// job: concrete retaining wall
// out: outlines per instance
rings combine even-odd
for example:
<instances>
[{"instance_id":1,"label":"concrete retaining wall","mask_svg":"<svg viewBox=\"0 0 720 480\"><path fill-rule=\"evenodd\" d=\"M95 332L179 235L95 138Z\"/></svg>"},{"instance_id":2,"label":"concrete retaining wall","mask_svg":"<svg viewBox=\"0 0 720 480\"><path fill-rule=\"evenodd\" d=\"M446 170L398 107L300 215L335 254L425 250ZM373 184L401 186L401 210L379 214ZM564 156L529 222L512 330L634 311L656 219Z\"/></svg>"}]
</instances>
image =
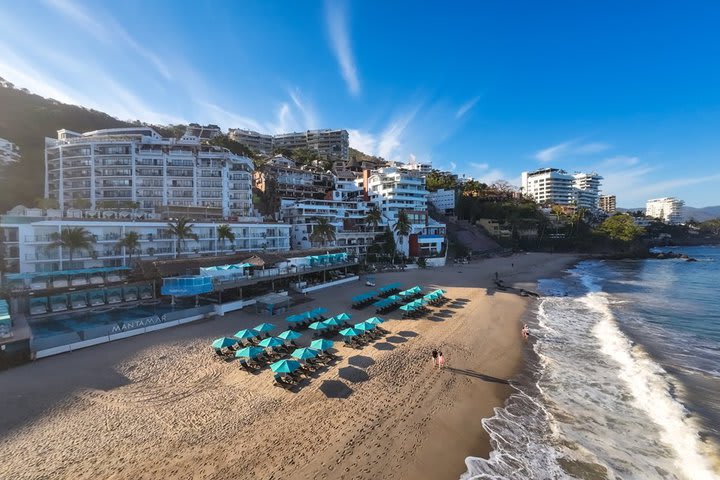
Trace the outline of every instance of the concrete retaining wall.
<instances>
[{"instance_id":1,"label":"concrete retaining wall","mask_svg":"<svg viewBox=\"0 0 720 480\"><path fill-rule=\"evenodd\" d=\"M318 285L314 285L301 290L301 293L307 293L318 290L350 282L359 280L359 276L353 276Z\"/></svg>"}]
</instances>

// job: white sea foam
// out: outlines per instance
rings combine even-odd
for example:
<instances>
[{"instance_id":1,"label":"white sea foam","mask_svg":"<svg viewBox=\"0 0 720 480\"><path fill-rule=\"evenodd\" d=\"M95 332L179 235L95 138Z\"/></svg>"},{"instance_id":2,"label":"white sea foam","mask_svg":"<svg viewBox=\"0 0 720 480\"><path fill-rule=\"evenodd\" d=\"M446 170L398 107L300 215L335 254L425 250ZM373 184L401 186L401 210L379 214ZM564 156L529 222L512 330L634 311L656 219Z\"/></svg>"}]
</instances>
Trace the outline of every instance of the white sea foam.
<instances>
[{"instance_id":1,"label":"white sea foam","mask_svg":"<svg viewBox=\"0 0 720 480\"><path fill-rule=\"evenodd\" d=\"M668 374L638 346L634 346L630 340L620 331L609 307L606 294L594 291L583 298L583 302L589 307L601 313L602 317L592 330L600 344L602 352L616 362L620 369L619 376L625 383L633 395L634 404L648 415L659 428L662 441L674 451L676 456L675 464L681 473L691 480L711 480L719 478L714 471L699 435L697 427L682 405L671 394L671 380ZM595 290L593 282L588 280L587 285Z\"/></svg>"}]
</instances>

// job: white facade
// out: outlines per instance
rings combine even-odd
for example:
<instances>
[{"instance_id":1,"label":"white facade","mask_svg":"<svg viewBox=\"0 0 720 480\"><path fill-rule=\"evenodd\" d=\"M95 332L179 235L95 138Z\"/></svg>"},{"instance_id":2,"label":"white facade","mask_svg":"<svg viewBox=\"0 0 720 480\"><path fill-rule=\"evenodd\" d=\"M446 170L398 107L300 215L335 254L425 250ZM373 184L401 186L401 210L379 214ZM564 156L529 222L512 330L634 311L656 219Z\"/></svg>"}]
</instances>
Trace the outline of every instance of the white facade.
<instances>
[{"instance_id":1,"label":"white facade","mask_svg":"<svg viewBox=\"0 0 720 480\"><path fill-rule=\"evenodd\" d=\"M652 199L647 201L646 206L646 216L655 218L669 224L678 224L682 222L682 207L685 205L683 201L674 197L666 197L664 198Z\"/></svg>"},{"instance_id":2,"label":"white facade","mask_svg":"<svg viewBox=\"0 0 720 480\"><path fill-rule=\"evenodd\" d=\"M150 210L165 206L192 206L221 208L224 216L248 216L252 211L252 180L253 162L248 158L235 155L226 149L201 143L200 138L186 135L179 139L163 138L149 127L100 130L81 134L65 130L58 130L58 139L46 139L45 160L46 168L45 187L46 197L57 199L61 208L69 208L77 198L89 202L91 208L98 208L102 203L119 204L138 203L140 208Z\"/></svg>"},{"instance_id":3,"label":"white facade","mask_svg":"<svg viewBox=\"0 0 720 480\"><path fill-rule=\"evenodd\" d=\"M167 222L145 222L61 220L36 219L4 216L1 225L4 234L8 262L18 267L13 269L21 273L30 272L118 266L127 265L131 253L118 246L118 241L131 231L138 233L140 246L133 254L133 259L140 258L170 259L176 256L176 238L169 233ZM219 240L217 234L217 223L194 222L191 230L198 236L198 240L188 239L181 245L181 255L223 254L238 251L288 251L290 247L290 226L285 224L265 223L228 223L236 237L233 243ZM61 247L49 248L55 234L66 228L83 227L94 237L92 251L74 251L72 264L69 258L69 252Z\"/></svg>"},{"instance_id":4,"label":"white facade","mask_svg":"<svg viewBox=\"0 0 720 480\"><path fill-rule=\"evenodd\" d=\"M273 135L273 149L286 148L294 149L297 148L307 148L316 150L322 156L329 158L335 158L339 160L347 161L349 157L349 135L347 130L340 130L325 129L321 130L309 130L305 132L296 132Z\"/></svg>"},{"instance_id":5,"label":"white facade","mask_svg":"<svg viewBox=\"0 0 720 480\"><path fill-rule=\"evenodd\" d=\"M20 161L20 155L19 148L13 143L6 139L0 138L0 166L4 166L8 164L13 163Z\"/></svg>"},{"instance_id":6,"label":"white facade","mask_svg":"<svg viewBox=\"0 0 720 480\"><path fill-rule=\"evenodd\" d=\"M428 201L440 212L444 214L452 214L455 208L456 190L450 190L440 189L434 192L429 192L428 197Z\"/></svg>"},{"instance_id":7,"label":"white facade","mask_svg":"<svg viewBox=\"0 0 720 480\"><path fill-rule=\"evenodd\" d=\"M521 187L522 194L530 197L540 204L575 205L593 210L599 209L600 186L601 176L596 173L577 173L573 175L556 168L546 168L531 172L522 172Z\"/></svg>"},{"instance_id":8,"label":"white facade","mask_svg":"<svg viewBox=\"0 0 720 480\"><path fill-rule=\"evenodd\" d=\"M359 256L365 256L367 246L371 245L380 232L376 231L372 228L366 228L365 222L370 206L360 198L352 200L343 200L340 192L332 191L334 200L292 199L285 199L281 201L280 218L290 225L291 239L291 245L293 249L306 249L314 247L337 247L344 248L348 254ZM319 218L325 218L332 224L335 230L335 240L322 245L312 241L313 230Z\"/></svg>"},{"instance_id":9,"label":"white facade","mask_svg":"<svg viewBox=\"0 0 720 480\"><path fill-rule=\"evenodd\" d=\"M614 214L616 211L616 195L605 195L600 197L600 209L604 211L609 214Z\"/></svg>"},{"instance_id":10,"label":"white facade","mask_svg":"<svg viewBox=\"0 0 720 480\"><path fill-rule=\"evenodd\" d=\"M367 189L371 202L378 206L383 216L393 224L397 218L398 212L402 210L408 211L409 216L413 212L427 212L427 204L428 192L425 187L425 179L418 173L405 171L395 167L386 167L378 170L369 177Z\"/></svg>"},{"instance_id":11,"label":"white facade","mask_svg":"<svg viewBox=\"0 0 720 480\"><path fill-rule=\"evenodd\" d=\"M601 176L594 172L592 173L577 173L573 175L574 180L575 196L576 205L582 208L586 208L591 210L595 210L599 209L600 190Z\"/></svg>"},{"instance_id":12,"label":"white facade","mask_svg":"<svg viewBox=\"0 0 720 480\"><path fill-rule=\"evenodd\" d=\"M270 154L273 149L273 139L272 135L262 134L254 131L241 129L228 129L228 137L232 140L244 145L251 149L255 152L263 154Z\"/></svg>"}]
</instances>

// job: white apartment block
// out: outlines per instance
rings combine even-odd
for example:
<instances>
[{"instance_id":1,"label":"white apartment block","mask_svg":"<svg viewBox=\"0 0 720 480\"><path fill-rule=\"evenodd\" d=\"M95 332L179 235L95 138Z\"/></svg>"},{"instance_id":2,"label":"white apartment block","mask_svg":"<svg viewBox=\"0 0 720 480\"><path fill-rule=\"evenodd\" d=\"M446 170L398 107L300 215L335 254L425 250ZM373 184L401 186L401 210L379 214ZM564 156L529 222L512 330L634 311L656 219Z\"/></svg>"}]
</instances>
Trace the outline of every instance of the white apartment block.
<instances>
[{"instance_id":1,"label":"white apartment block","mask_svg":"<svg viewBox=\"0 0 720 480\"><path fill-rule=\"evenodd\" d=\"M20 161L20 157L21 159L19 148L13 143L3 138L0 138L0 166L3 166Z\"/></svg>"},{"instance_id":2,"label":"white apartment block","mask_svg":"<svg viewBox=\"0 0 720 480\"><path fill-rule=\"evenodd\" d=\"M347 130L336 130L326 129L322 130L309 130L305 132L297 132L273 135L273 149L286 148L290 149L301 148L307 148L316 150L322 156L326 158L347 161L349 157L349 135Z\"/></svg>"},{"instance_id":3,"label":"white apartment block","mask_svg":"<svg viewBox=\"0 0 720 480\"><path fill-rule=\"evenodd\" d=\"M573 175L556 168L546 168L531 172L522 172L521 187L521 193L532 198L539 204L574 205L594 210L598 208L601 176L595 173L577 173Z\"/></svg>"},{"instance_id":4,"label":"white apartment block","mask_svg":"<svg viewBox=\"0 0 720 480\"><path fill-rule=\"evenodd\" d=\"M646 216L655 218L669 224L678 224L683 222L683 211L684 202L681 200L674 197L666 197L664 198L652 199L647 201L646 206Z\"/></svg>"},{"instance_id":5,"label":"white apartment block","mask_svg":"<svg viewBox=\"0 0 720 480\"><path fill-rule=\"evenodd\" d=\"M337 247L344 248L349 255L364 256L367 250L367 246L371 245L382 231L382 224L377 229L367 226L365 220L371 206L360 198L353 200L343 200L340 192L332 191L333 200L297 199L281 199L280 218L290 226L292 249L306 249L314 247ZM313 240L313 234L314 228L320 218L325 218L332 224L335 230L335 240L323 245Z\"/></svg>"},{"instance_id":6,"label":"white apartment block","mask_svg":"<svg viewBox=\"0 0 720 480\"><path fill-rule=\"evenodd\" d=\"M248 216L252 210L252 179L253 163L249 158L236 155L224 148L201 143L201 139L187 134L179 139L163 138L151 128L139 127L101 130L81 134L67 130L58 130L58 139L46 139L45 158L45 187L46 197L58 200L61 208L69 208L77 198L88 202L93 210L104 203L115 204L137 203L141 209L151 210L166 206L193 206L221 208L224 216Z\"/></svg>"},{"instance_id":7,"label":"white apartment block","mask_svg":"<svg viewBox=\"0 0 720 480\"><path fill-rule=\"evenodd\" d=\"M614 214L616 211L616 195L604 195L600 197L599 203L600 209L609 214Z\"/></svg>"},{"instance_id":8,"label":"white apartment block","mask_svg":"<svg viewBox=\"0 0 720 480\"><path fill-rule=\"evenodd\" d=\"M273 149L273 139L272 135L262 134L254 131L241 129L228 129L228 137L232 140L244 145L256 152L262 154L270 154Z\"/></svg>"},{"instance_id":9,"label":"white apartment block","mask_svg":"<svg viewBox=\"0 0 720 480\"><path fill-rule=\"evenodd\" d=\"M432 163L410 162L411 163L404 164L402 168L408 170L415 171L419 172L423 174L429 174L432 170Z\"/></svg>"},{"instance_id":10,"label":"white apartment block","mask_svg":"<svg viewBox=\"0 0 720 480\"><path fill-rule=\"evenodd\" d=\"M387 167L378 170L371 175L368 180L367 191L371 202L378 206L383 216L392 223L396 222L398 211L405 210L412 221L414 213L427 214L427 198L429 193L425 187L425 178L417 172L409 172L396 167Z\"/></svg>"},{"instance_id":11,"label":"white apartment block","mask_svg":"<svg viewBox=\"0 0 720 480\"><path fill-rule=\"evenodd\" d=\"M603 177L594 172L592 173L577 173L573 175L574 180L573 185L575 189L575 199L577 207L593 210L597 210L599 207L600 191L600 185Z\"/></svg>"},{"instance_id":12,"label":"white apartment block","mask_svg":"<svg viewBox=\"0 0 720 480\"><path fill-rule=\"evenodd\" d=\"M450 190L440 189L434 192L429 192L428 196L428 200L440 213L447 214L453 214L455 209L456 194L455 190Z\"/></svg>"},{"instance_id":13,"label":"white apartment block","mask_svg":"<svg viewBox=\"0 0 720 480\"><path fill-rule=\"evenodd\" d=\"M6 257L11 270L20 273L102 267L128 266L130 254L128 250L118 246L119 241L132 231L138 233L140 246L132 255L132 259L171 259L177 255L177 238L170 234L167 222L139 221L122 221L51 219L36 217L3 216L0 226L5 241ZM188 239L180 244L181 256L216 255L238 251L288 251L290 247L290 225L274 223L228 223L235 236L234 242L219 239L217 233L218 223L194 222L192 226L192 232L198 236L198 240ZM64 247L49 247L53 241L53 234L58 234L64 229L77 227L85 228L94 239L91 251L75 251L70 262L70 252Z\"/></svg>"}]
</instances>

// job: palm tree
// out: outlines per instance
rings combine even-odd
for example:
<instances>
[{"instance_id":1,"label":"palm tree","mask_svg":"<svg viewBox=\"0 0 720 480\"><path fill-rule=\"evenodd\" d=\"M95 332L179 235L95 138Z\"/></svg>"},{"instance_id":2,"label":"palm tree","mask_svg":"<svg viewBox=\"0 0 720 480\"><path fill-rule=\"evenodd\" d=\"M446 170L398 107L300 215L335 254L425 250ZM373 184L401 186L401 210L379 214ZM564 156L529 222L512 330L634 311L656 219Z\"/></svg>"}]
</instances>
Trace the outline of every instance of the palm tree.
<instances>
[{"instance_id":1,"label":"palm tree","mask_svg":"<svg viewBox=\"0 0 720 480\"><path fill-rule=\"evenodd\" d=\"M230 240L231 244L234 243L235 235L231 228L228 224L222 224L217 227L217 237L218 241L222 242L223 248L225 245L225 240Z\"/></svg>"},{"instance_id":2,"label":"palm tree","mask_svg":"<svg viewBox=\"0 0 720 480\"><path fill-rule=\"evenodd\" d=\"M402 210L398 212L397 219L394 228L401 246L403 245L403 238L409 235L411 231L411 224L406 211ZM394 263L394 257L393 260Z\"/></svg>"},{"instance_id":3,"label":"palm tree","mask_svg":"<svg viewBox=\"0 0 720 480\"><path fill-rule=\"evenodd\" d=\"M61 232L53 232L50 237L52 242L47 248L54 248L61 247L67 249L69 253L69 262L72 263L75 252L84 250L88 251L91 250L94 240L93 236L83 227L72 227L61 230Z\"/></svg>"},{"instance_id":4,"label":"palm tree","mask_svg":"<svg viewBox=\"0 0 720 480\"><path fill-rule=\"evenodd\" d=\"M371 225L376 229L378 225L382 220L382 215L380 211L377 207L373 207L367 214L365 221L366 225Z\"/></svg>"},{"instance_id":5,"label":"palm tree","mask_svg":"<svg viewBox=\"0 0 720 480\"><path fill-rule=\"evenodd\" d=\"M186 239L190 238L191 239L198 240L198 236L192 231L193 224L189 224L189 218L181 217L174 223L170 222L167 224L171 234L176 237L176 258L178 258L181 251L181 246L184 245Z\"/></svg>"},{"instance_id":6,"label":"palm tree","mask_svg":"<svg viewBox=\"0 0 720 480\"><path fill-rule=\"evenodd\" d=\"M313 228L313 231L310 237L311 241L316 242L320 242L323 247L327 243L335 240L335 227L331 224L327 218L319 218L315 221L317 222Z\"/></svg>"},{"instance_id":7,"label":"palm tree","mask_svg":"<svg viewBox=\"0 0 720 480\"><path fill-rule=\"evenodd\" d=\"M139 234L134 231L128 231L123 238L118 241L117 246L120 248L124 248L128 253L128 264L132 265L132 257L136 250L140 247L139 238Z\"/></svg>"}]
</instances>

